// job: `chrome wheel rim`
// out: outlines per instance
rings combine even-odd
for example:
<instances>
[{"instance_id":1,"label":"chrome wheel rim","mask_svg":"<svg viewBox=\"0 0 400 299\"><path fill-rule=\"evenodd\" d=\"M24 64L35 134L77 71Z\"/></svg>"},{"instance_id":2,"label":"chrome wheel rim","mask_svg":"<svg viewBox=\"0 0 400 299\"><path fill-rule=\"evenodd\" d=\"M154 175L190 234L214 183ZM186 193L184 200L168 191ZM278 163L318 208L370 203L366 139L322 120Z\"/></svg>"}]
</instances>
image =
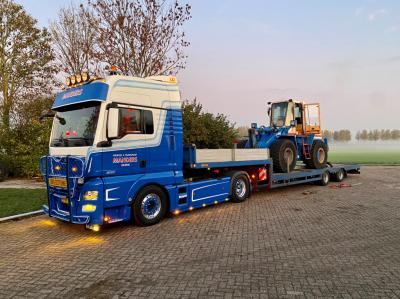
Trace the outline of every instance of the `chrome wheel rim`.
<instances>
[{"instance_id":1,"label":"chrome wheel rim","mask_svg":"<svg viewBox=\"0 0 400 299\"><path fill-rule=\"evenodd\" d=\"M141 210L143 215L146 219L151 220L155 218L160 214L161 208L161 201L160 197L156 194L152 193L147 195L143 198L141 205Z\"/></svg>"},{"instance_id":2,"label":"chrome wheel rim","mask_svg":"<svg viewBox=\"0 0 400 299\"><path fill-rule=\"evenodd\" d=\"M286 148L284 152L284 158L287 163L290 164L293 162L294 158L294 153L291 148Z\"/></svg>"},{"instance_id":3,"label":"chrome wheel rim","mask_svg":"<svg viewBox=\"0 0 400 299\"><path fill-rule=\"evenodd\" d=\"M330 182L329 181L329 175L326 171L323 175L323 181L326 183Z\"/></svg>"},{"instance_id":4,"label":"chrome wheel rim","mask_svg":"<svg viewBox=\"0 0 400 299\"><path fill-rule=\"evenodd\" d=\"M236 189L235 187L237 197L241 198L242 197L246 194L246 184L243 179L239 179L238 181L237 179L236 185Z\"/></svg>"},{"instance_id":5,"label":"chrome wheel rim","mask_svg":"<svg viewBox=\"0 0 400 299\"><path fill-rule=\"evenodd\" d=\"M325 150L323 148L319 148L317 154L317 158L319 162L320 163L322 164L325 160L325 155L326 157Z\"/></svg>"}]
</instances>

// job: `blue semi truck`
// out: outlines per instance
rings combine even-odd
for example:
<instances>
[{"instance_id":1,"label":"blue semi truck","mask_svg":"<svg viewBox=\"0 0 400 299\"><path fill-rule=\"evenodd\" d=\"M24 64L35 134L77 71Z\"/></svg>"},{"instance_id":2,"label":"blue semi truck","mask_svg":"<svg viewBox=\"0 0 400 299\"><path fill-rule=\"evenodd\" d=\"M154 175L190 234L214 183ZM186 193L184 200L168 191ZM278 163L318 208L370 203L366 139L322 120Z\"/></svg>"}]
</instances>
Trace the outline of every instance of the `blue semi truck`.
<instances>
[{"instance_id":1,"label":"blue semi truck","mask_svg":"<svg viewBox=\"0 0 400 299\"><path fill-rule=\"evenodd\" d=\"M247 146L229 149L199 149L194 145L184 145L180 94L176 78L172 76L156 76L143 79L113 74L105 78L91 77L86 73L68 77L64 90L57 94L52 110L53 124L50 138L49 155L41 158L39 167L47 185L48 204L43 207L48 216L84 226L97 232L103 224L125 221L132 221L143 226L156 224L168 213L177 214L227 201L244 202L256 190L263 187L272 188L294 184L317 182L325 186L331 178L339 182L349 173L359 173L360 167L356 165L340 165L315 169L300 168L286 173L273 171L273 160L268 147Z\"/></svg>"}]
</instances>

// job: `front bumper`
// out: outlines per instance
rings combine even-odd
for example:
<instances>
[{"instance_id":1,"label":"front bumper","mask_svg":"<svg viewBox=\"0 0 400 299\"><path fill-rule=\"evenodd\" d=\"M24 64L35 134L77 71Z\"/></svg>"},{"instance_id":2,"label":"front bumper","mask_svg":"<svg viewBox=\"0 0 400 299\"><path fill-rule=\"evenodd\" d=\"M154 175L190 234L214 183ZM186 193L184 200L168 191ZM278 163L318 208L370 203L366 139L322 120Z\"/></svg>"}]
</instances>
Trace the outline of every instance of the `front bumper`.
<instances>
[{"instance_id":1,"label":"front bumper","mask_svg":"<svg viewBox=\"0 0 400 299\"><path fill-rule=\"evenodd\" d=\"M43 205L43 211L51 217L57 218L64 221L70 222L76 224L88 224L90 221L90 216L74 216L70 217L70 213L68 212L61 212L54 209L53 208L50 212L49 209L49 207L47 205Z\"/></svg>"}]
</instances>

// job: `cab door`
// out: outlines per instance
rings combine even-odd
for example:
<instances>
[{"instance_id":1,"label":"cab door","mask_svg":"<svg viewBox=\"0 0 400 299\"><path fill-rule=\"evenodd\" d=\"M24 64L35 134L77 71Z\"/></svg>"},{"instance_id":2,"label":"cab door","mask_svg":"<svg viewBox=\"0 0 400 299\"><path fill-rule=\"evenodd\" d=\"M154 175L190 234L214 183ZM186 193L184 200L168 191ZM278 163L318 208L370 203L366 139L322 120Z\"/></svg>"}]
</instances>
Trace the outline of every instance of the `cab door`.
<instances>
[{"instance_id":1,"label":"cab door","mask_svg":"<svg viewBox=\"0 0 400 299\"><path fill-rule=\"evenodd\" d=\"M172 160L175 156L171 155L176 147L176 142L174 134L174 126L170 109L164 109L154 108L147 111L147 127L152 134L148 134L148 153L149 157L148 166L148 171L154 174L164 172L170 172L173 168Z\"/></svg>"},{"instance_id":2,"label":"cab door","mask_svg":"<svg viewBox=\"0 0 400 299\"><path fill-rule=\"evenodd\" d=\"M303 116L304 124L304 130L305 134L318 134L321 132L320 115L320 104L318 103L313 103L309 104L304 104L304 118Z\"/></svg>"},{"instance_id":3,"label":"cab door","mask_svg":"<svg viewBox=\"0 0 400 299\"><path fill-rule=\"evenodd\" d=\"M146 168L149 160L147 143L148 139L148 134L146 133L145 122L146 112L139 107L128 105L118 105L119 115L119 129L118 138L113 140L111 147L105 147L103 150L103 172L104 176L135 175L146 173Z\"/></svg>"}]
</instances>

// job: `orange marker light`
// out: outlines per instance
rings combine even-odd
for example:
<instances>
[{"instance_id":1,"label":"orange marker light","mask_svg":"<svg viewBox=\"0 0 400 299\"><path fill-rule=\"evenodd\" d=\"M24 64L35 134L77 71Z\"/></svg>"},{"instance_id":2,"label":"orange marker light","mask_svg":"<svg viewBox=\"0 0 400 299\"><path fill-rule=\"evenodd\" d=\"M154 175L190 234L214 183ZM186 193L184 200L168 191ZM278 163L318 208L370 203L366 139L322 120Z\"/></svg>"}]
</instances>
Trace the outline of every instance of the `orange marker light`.
<instances>
[{"instance_id":1,"label":"orange marker light","mask_svg":"<svg viewBox=\"0 0 400 299\"><path fill-rule=\"evenodd\" d=\"M104 222L109 222L110 221L110 217L109 216L105 216L104 218Z\"/></svg>"},{"instance_id":2,"label":"orange marker light","mask_svg":"<svg viewBox=\"0 0 400 299\"><path fill-rule=\"evenodd\" d=\"M71 168L72 172L77 172L78 168L75 166Z\"/></svg>"},{"instance_id":3,"label":"orange marker light","mask_svg":"<svg viewBox=\"0 0 400 299\"><path fill-rule=\"evenodd\" d=\"M174 213L175 215L179 215L180 211L179 210L175 210Z\"/></svg>"},{"instance_id":4,"label":"orange marker light","mask_svg":"<svg viewBox=\"0 0 400 299\"><path fill-rule=\"evenodd\" d=\"M206 207L206 204L202 204L202 207Z\"/></svg>"},{"instance_id":5,"label":"orange marker light","mask_svg":"<svg viewBox=\"0 0 400 299\"><path fill-rule=\"evenodd\" d=\"M189 210L192 211L194 209L191 205L191 207L189 207Z\"/></svg>"},{"instance_id":6,"label":"orange marker light","mask_svg":"<svg viewBox=\"0 0 400 299\"><path fill-rule=\"evenodd\" d=\"M214 201L214 204L218 204L218 201Z\"/></svg>"}]
</instances>

